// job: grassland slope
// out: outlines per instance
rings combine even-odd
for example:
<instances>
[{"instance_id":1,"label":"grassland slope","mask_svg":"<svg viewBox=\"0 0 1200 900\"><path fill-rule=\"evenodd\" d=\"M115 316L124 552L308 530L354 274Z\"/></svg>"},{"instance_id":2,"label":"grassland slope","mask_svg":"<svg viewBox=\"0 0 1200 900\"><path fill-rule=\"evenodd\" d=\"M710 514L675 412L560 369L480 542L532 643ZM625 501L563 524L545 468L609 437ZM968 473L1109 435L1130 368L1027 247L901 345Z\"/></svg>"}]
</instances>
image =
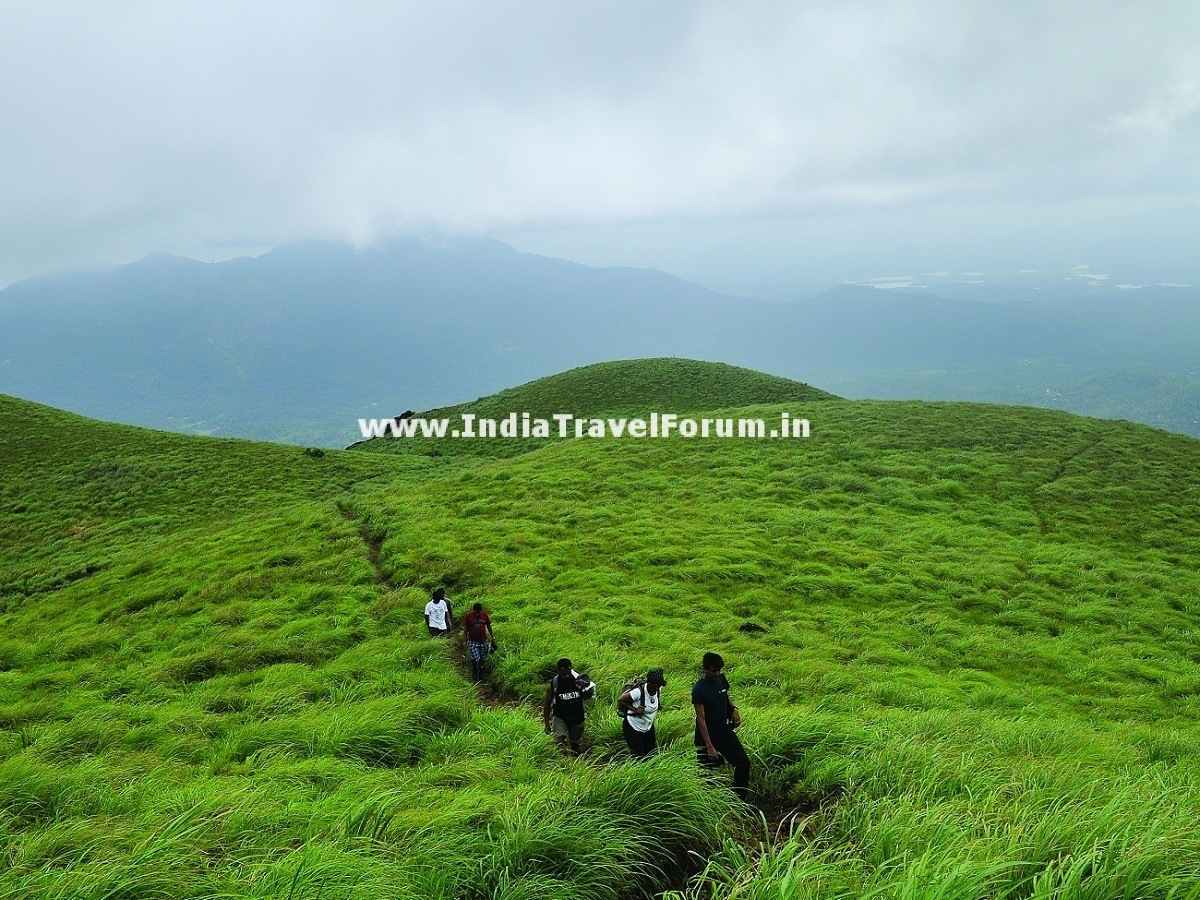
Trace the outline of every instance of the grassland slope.
<instances>
[{"instance_id":1,"label":"grassland slope","mask_svg":"<svg viewBox=\"0 0 1200 900\"><path fill-rule=\"evenodd\" d=\"M358 493L401 491L430 477L439 462L186 437L100 423L11 398L0 400L0 897L490 897L536 886L542 896L615 898L666 886L687 864L689 849L714 847L735 812L733 799L708 790L689 768L670 758L643 769L595 769L558 758L525 710L490 708L461 674L452 646L429 641L411 590L398 589L374 565L379 539L354 511Z\"/></svg>"},{"instance_id":2,"label":"grassland slope","mask_svg":"<svg viewBox=\"0 0 1200 900\"><path fill-rule=\"evenodd\" d=\"M671 889L676 897L1036 897L1180 897L1200 892L1200 847L1192 826L1200 810L1200 608L1200 445L1184 437L1046 411L976 405L820 401L809 440L564 440L512 459L331 453L145 433L4 399L0 401L0 630L0 896L629 897ZM725 654L754 764L753 799L767 811L801 810L761 847L728 791L704 782L691 761L689 685L702 651ZM492 687L523 702L496 705L463 679L458 648L427 637L419 614L430 588L445 583L460 610L478 599L492 611L501 645ZM584 762L558 757L541 731L535 707L549 666L565 653L601 684ZM622 762L618 720L608 712L622 681L653 664L667 669L659 760L644 766ZM709 860L704 880L686 885L691 850ZM746 416L775 417L775 403L739 409Z\"/></svg>"},{"instance_id":3,"label":"grassland slope","mask_svg":"<svg viewBox=\"0 0 1200 900\"><path fill-rule=\"evenodd\" d=\"M659 735L678 753L691 746L688 686L701 652L714 649L726 656L747 722L742 735L756 762L754 789L763 806L808 809L801 835L757 855L732 842L718 855L695 897L794 897L804 883L819 897L929 896L930 884L946 884L944 896L1036 897L1159 896L1200 891L1200 847L1188 823L1200 812L1199 649L1200 447L1195 441L1140 427L1037 410L980 405L825 401L812 411L813 437L806 441L568 440L513 460L464 469L401 493L363 496L360 512L383 537L381 563L399 584L451 584L461 603L483 600L499 621L507 650L497 666L498 688L530 695L559 654L585 665L609 691L650 664L665 666L669 681ZM616 719L601 719L593 726L597 746L610 753L621 745ZM756 406L737 412L771 418L779 406Z\"/></svg>"}]
</instances>

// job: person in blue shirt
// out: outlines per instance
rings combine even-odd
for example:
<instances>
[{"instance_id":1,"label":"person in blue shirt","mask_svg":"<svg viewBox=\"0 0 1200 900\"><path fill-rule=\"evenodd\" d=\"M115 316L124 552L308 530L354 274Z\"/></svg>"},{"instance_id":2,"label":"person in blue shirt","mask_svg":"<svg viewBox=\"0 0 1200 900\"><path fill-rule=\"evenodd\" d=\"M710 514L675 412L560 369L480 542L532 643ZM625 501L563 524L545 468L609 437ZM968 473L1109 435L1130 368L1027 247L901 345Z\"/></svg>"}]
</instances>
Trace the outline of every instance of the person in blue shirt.
<instances>
[{"instance_id":1,"label":"person in blue shirt","mask_svg":"<svg viewBox=\"0 0 1200 900\"><path fill-rule=\"evenodd\" d=\"M750 761L736 732L741 723L740 713L729 697L729 684L723 672L724 662L719 654L708 652L702 658L702 676L692 688L692 700L696 717L694 741L700 765L715 769L726 763L734 768L733 791L743 800L747 799L750 774Z\"/></svg>"}]
</instances>

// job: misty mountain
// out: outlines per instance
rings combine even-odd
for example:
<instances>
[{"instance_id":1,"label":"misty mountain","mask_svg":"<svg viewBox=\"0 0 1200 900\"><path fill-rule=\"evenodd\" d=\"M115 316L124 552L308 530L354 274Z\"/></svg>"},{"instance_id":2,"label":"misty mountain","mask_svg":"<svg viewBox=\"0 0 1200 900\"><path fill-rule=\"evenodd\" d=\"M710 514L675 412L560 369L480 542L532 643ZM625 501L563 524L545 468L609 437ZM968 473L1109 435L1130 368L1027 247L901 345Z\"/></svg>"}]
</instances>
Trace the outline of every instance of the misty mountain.
<instances>
[{"instance_id":1,"label":"misty mountain","mask_svg":"<svg viewBox=\"0 0 1200 900\"><path fill-rule=\"evenodd\" d=\"M463 240L432 244L409 239L366 250L322 242L289 245L257 258L205 263L160 254L107 271L35 278L0 291L0 391L105 419L175 430L340 446L357 439L357 419L455 403L578 365L632 357L683 356L752 367L852 396L991 399L1105 413L1200 435L1193 406L1200 363L1200 291L1155 286L1135 292L1102 292L1053 302L988 302L846 285L806 300L782 304L722 295L658 271L594 267L521 253L495 240ZM1179 404L1162 402L1167 385Z\"/></svg>"}]
</instances>

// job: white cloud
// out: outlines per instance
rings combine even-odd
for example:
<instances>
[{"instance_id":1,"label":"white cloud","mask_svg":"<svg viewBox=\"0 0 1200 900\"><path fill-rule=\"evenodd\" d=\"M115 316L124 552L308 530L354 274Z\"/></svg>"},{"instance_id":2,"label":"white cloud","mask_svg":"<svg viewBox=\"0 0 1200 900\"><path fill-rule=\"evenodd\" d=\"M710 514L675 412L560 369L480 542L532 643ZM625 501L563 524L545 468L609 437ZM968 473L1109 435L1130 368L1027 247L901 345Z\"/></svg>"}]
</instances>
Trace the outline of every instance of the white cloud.
<instances>
[{"instance_id":1,"label":"white cloud","mask_svg":"<svg viewBox=\"0 0 1200 900\"><path fill-rule=\"evenodd\" d=\"M136 256L151 249L218 251L224 244L263 246L299 237L343 237L362 242L407 229L544 229L643 222L756 221L946 204L986 212L996 202L1076 203L1099 197L1200 191L1200 169L1191 148L1200 144L1200 73L1194 61L1200 18L1192 0L1142 7L1002 2L985 5L927 2L635 4L299 4L165 3L6 5L0 12L0 115L7 133L0 150L0 279L72 261Z\"/></svg>"}]
</instances>

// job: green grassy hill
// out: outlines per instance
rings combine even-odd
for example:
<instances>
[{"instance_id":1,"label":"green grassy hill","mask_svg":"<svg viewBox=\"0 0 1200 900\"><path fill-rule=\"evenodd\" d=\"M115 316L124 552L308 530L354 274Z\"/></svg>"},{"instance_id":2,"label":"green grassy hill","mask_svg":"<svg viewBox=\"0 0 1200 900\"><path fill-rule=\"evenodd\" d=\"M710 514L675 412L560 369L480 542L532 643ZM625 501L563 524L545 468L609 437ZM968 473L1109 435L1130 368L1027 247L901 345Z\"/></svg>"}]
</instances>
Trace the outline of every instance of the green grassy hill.
<instances>
[{"instance_id":1,"label":"green grassy hill","mask_svg":"<svg viewBox=\"0 0 1200 900\"><path fill-rule=\"evenodd\" d=\"M423 412L421 417L458 419L464 413L498 420L515 412L548 419L558 413L568 413L577 416L648 416L650 412L691 413L727 409L765 403L807 403L836 399L833 395L796 381L722 363L676 358L658 358L597 363L543 378L470 402ZM428 455L511 457L546 446L546 440L500 439L431 440L385 437L358 442L353 448L380 452Z\"/></svg>"},{"instance_id":2,"label":"green grassy hill","mask_svg":"<svg viewBox=\"0 0 1200 900\"><path fill-rule=\"evenodd\" d=\"M632 897L669 890L672 897L1180 897L1200 894L1200 714L1200 520L1200 443L1141 427L1037 410L978 405L827 401L805 406L814 432L809 440L565 440L514 458L327 452L160 434L98 423L19 401L0 402L0 897ZM688 693L702 652L724 654L754 765L751 811L694 770ZM561 758L542 731L536 707L550 666L567 654L600 683L583 760ZM492 611L501 648L490 685L465 680L460 646L427 638L420 613L430 589L442 583L460 611L478 599ZM612 702L624 680L654 664L667 670L658 760L627 763ZM774 400L738 412L770 419L783 407ZM672 398L645 397L643 409L666 408Z\"/></svg>"},{"instance_id":3,"label":"green grassy hill","mask_svg":"<svg viewBox=\"0 0 1200 900\"><path fill-rule=\"evenodd\" d=\"M432 411L429 415L449 415L468 410L484 415L503 415L515 410L545 416L560 412L594 415L645 413L649 405L678 412L722 409L756 404L835 399L832 395L803 383L731 365L678 358L660 358L606 362L581 367L511 388L470 403Z\"/></svg>"}]
</instances>

